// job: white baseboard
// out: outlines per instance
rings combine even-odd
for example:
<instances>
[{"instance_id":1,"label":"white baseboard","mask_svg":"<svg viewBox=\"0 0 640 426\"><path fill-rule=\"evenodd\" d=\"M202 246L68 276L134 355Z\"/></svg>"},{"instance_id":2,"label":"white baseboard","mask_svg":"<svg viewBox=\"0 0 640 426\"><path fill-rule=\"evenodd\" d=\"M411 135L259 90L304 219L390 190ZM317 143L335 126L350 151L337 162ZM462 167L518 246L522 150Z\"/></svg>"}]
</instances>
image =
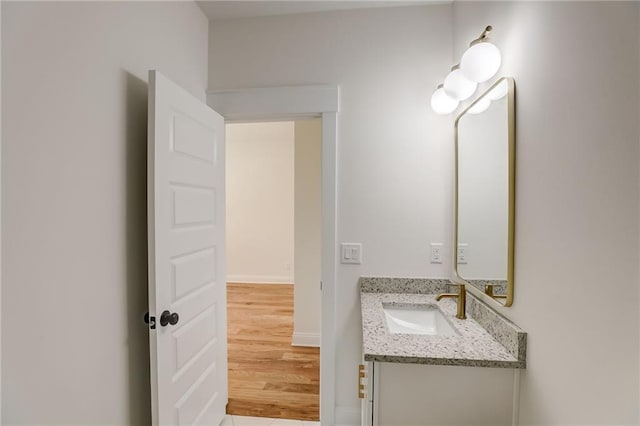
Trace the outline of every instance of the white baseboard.
<instances>
[{"instance_id":1,"label":"white baseboard","mask_svg":"<svg viewBox=\"0 0 640 426\"><path fill-rule=\"evenodd\" d=\"M249 275L227 275L226 279L227 282L240 283L265 284L293 284L294 280L294 276L283 276Z\"/></svg>"},{"instance_id":2,"label":"white baseboard","mask_svg":"<svg viewBox=\"0 0 640 426\"><path fill-rule=\"evenodd\" d=\"M335 409L335 420L336 426L361 426L361 409L356 407L337 406Z\"/></svg>"},{"instance_id":3,"label":"white baseboard","mask_svg":"<svg viewBox=\"0 0 640 426\"><path fill-rule=\"evenodd\" d=\"M320 347L321 338L319 333L315 333L295 332L295 330L292 336L292 341L291 345L294 346L319 347Z\"/></svg>"}]
</instances>

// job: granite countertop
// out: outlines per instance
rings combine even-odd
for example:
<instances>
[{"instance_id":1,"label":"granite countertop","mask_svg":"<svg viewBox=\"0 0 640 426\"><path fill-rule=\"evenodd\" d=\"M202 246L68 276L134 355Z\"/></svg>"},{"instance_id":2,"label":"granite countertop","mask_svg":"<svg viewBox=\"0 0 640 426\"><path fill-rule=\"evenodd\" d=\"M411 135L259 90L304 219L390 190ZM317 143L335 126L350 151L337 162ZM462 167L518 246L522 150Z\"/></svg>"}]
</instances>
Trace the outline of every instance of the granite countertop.
<instances>
[{"instance_id":1,"label":"granite countertop","mask_svg":"<svg viewBox=\"0 0 640 426\"><path fill-rule=\"evenodd\" d=\"M468 293L467 298L467 319L462 320L455 318L457 306L457 300L446 298L437 303L435 297L437 293L448 291L449 284L447 280L360 277L364 359L369 361L486 367L517 368L526 368L526 334L514 324ZM387 327L383 310L383 304L424 304L437 306L458 334L451 336L436 336L409 334L391 334Z\"/></svg>"}]
</instances>

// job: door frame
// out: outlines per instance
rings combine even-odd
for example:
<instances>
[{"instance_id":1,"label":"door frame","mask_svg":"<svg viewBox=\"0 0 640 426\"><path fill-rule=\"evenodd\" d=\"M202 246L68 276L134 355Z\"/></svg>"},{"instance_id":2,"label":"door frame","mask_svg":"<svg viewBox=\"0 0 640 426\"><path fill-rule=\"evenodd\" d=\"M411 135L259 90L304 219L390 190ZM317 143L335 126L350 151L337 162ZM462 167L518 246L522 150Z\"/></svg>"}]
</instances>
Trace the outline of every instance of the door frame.
<instances>
[{"instance_id":1,"label":"door frame","mask_svg":"<svg viewBox=\"0 0 640 426\"><path fill-rule=\"evenodd\" d=\"M313 86L291 86L207 91L207 104L225 118L225 123L233 122L264 121L279 121L318 117L322 118L322 271L320 376L320 420L322 425L335 425L335 381L336 341L335 294L338 257L337 241L337 117L339 110L339 87L334 85Z\"/></svg>"}]
</instances>

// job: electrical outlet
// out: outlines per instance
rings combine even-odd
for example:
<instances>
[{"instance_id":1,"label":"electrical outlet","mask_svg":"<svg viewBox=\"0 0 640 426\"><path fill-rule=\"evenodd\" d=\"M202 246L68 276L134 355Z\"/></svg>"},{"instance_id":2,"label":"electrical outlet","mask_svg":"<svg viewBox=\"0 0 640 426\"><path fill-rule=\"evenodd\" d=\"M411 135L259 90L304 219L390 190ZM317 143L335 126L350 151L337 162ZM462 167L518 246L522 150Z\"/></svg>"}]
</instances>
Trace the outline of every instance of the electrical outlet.
<instances>
[{"instance_id":1,"label":"electrical outlet","mask_svg":"<svg viewBox=\"0 0 640 426\"><path fill-rule=\"evenodd\" d=\"M464 243L460 243L462 244L458 244L457 253L457 263L460 264L467 264L468 262L468 244Z\"/></svg>"},{"instance_id":2,"label":"electrical outlet","mask_svg":"<svg viewBox=\"0 0 640 426\"><path fill-rule=\"evenodd\" d=\"M431 243L430 246L430 263L436 264L440 264L442 263L443 251L443 244L441 243Z\"/></svg>"}]
</instances>

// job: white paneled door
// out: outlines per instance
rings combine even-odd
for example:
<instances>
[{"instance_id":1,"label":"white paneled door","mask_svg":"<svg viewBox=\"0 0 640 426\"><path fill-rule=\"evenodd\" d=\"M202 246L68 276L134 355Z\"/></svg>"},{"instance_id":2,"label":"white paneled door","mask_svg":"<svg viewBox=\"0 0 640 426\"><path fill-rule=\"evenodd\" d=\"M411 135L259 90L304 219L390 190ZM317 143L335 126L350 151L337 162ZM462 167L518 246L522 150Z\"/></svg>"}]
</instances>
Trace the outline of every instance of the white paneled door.
<instances>
[{"instance_id":1,"label":"white paneled door","mask_svg":"<svg viewBox=\"0 0 640 426\"><path fill-rule=\"evenodd\" d=\"M149 72L148 153L149 311L152 409L153 425L219 425L225 414L227 399L225 247L224 170L224 120L222 116L153 69Z\"/></svg>"}]
</instances>

